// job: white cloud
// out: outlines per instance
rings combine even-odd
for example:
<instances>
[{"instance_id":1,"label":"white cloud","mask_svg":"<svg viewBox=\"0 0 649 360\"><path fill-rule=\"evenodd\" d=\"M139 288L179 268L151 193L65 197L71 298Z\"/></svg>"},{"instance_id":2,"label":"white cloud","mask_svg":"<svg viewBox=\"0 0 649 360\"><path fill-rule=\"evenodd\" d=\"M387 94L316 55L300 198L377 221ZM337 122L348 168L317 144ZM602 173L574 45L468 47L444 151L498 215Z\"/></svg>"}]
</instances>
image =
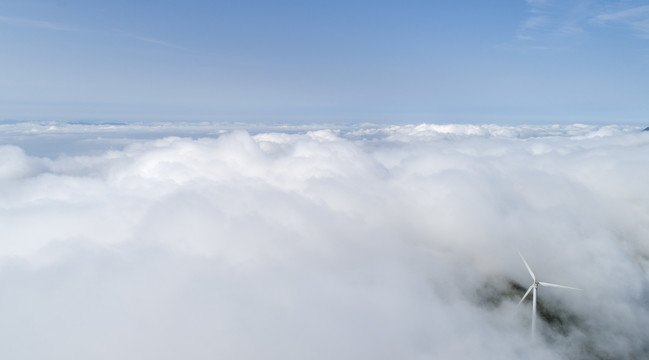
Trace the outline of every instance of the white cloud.
<instances>
[{"instance_id":1,"label":"white cloud","mask_svg":"<svg viewBox=\"0 0 649 360\"><path fill-rule=\"evenodd\" d=\"M13 26L59 31L78 32L82 31L89 32L88 30L83 30L80 28L47 21L4 16L0 15L0 24L5 24ZM181 49L181 48L166 41L146 36L116 31L112 31L107 34L114 36L124 36L134 40L140 41L167 47Z\"/></svg>"},{"instance_id":2,"label":"white cloud","mask_svg":"<svg viewBox=\"0 0 649 360\"><path fill-rule=\"evenodd\" d=\"M561 38L573 38L584 33L589 25L604 26L618 26L628 28L642 38L649 38L649 5L644 5L626 8L620 8L621 4L601 4L585 1L526 1L529 15L521 24L516 33L518 39L527 42L548 40L550 36L555 41Z\"/></svg>"},{"instance_id":3,"label":"white cloud","mask_svg":"<svg viewBox=\"0 0 649 360\"><path fill-rule=\"evenodd\" d=\"M628 126L575 126L415 125L350 129L232 131L208 137L194 135L221 132L219 126L119 126L6 124L0 154L0 289L0 315L3 320L3 358L259 358L270 359L303 358L496 358L500 359L586 357L596 354L617 358L640 356L649 342L644 330L647 319L647 285L649 209L648 133ZM505 278L527 287L529 277L515 250L522 250L540 279L585 288L581 294L542 289L540 301L564 317L564 327L543 326L541 344L529 343L529 303L516 310L517 292L491 304L487 292L510 291ZM37 139L46 139L52 148L34 147ZM33 156L30 148L59 156Z\"/></svg>"},{"instance_id":4,"label":"white cloud","mask_svg":"<svg viewBox=\"0 0 649 360\"><path fill-rule=\"evenodd\" d=\"M170 48L181 49L179 50L184 50L183 48L174 44L172 44L167 41L162 40L155 38L129 33L121 33L121 35L131 39L139 41L162 46Z\"/></svg>"},{"instance_id":5,"label":"white cloud","mask_svg":"<svg viewBox=\"0 0 649 360\"><path fill-rule=\"evenodd\" d=\"M549 22L549 20L547 16L534 16L530 17L524 22L523 27L525 29L538 29L540 28Z\"/></svg>"},{"instance_id":6,"label":"white cloud","mask_svg":"<svg viewBox=\"0 0 649 360\"><path fill-rule=\"evenodd\" d=\"M631 8L615 12L601 14L592 18L592 23L603 25L621 25L629 28L643 38L649 38L649 5L645 5Z\"/></svg>"},{"instance_id":7,"label":"white cloud","mask_svg":"<svg viewBox=\"0 0 649 360\"><path fill-rule=\"evenodd\" d=\"M518 39L526 42L535 41L540 41L549 37L559 38L568 37L573 37L582 33L583 31L581 23L586 17L586 12L582 2L566 1L532 0L527 2L529 16L525 19L516 31L516 35Z\"/></svg>"},{"instance_id":8,"label":"white cloud","mask_svg":"<svg viewBox=\"0 0 649 360\"><path fill-rule=\"evenodd\" d=\"M548 0L526 0L526 3L531 6L536 7L541 7L546 6L551 2Z\"/></svg>"},{"instance_id":9,"label":"white cloud","mask_svg":"<svg viewBox=\"0 0 649 360\"><path fill-rule=\"evenodd\" d=\"M572 0L562 1L543 0L541 1L526 1L528 16L516 30L516 38L526 44L526 47L532 49L555 49L559 47L564 47L571 42L583 35L588 29L587 24L596 6L593 2L587 1L576 1Z\"/></svg>"},{"instance_id":10,"label":"white cloud","mask_svg":"<svg viewBox=\"0 0 649 360\"><path fill-rule=\"evenodd\" d=\"M69 26L46 21L27 19L14 17L0 16L0 23L16 26L46 29L60 31L79 31L79 29L74 27Z\"/></svg>"}]
</instances>

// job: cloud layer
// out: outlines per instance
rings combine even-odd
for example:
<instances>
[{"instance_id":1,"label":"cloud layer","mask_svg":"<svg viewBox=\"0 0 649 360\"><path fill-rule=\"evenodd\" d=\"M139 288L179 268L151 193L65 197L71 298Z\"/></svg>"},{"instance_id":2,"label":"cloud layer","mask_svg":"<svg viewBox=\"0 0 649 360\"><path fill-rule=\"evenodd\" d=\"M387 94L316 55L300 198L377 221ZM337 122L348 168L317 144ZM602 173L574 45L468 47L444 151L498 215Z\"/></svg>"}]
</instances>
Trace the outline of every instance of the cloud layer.
<instances>
[{"instance_id":1,"label":"cloud layer","mask_svg":"<svg viewBox=\"0 0 649 360\"><path fill-rule=\"evenodd\" d=\"M456 125L423 125L337 129L257 129L220 131L218 127L53 126L8 124L0 151L0 300L4 344L0 352L5 358L205 359L210 358L319 359L518 358L551 359L582 357L631 358L647 352L649 342L644 329L649 318L647 285L649 217L649 133L626 127L561 126L515 127ZM522 293L515 285L526 287L532 282L516 252L522 250L540 280L584 288L582 293L541 288L538 298L555 320L539 321L541 335L535 343L529 339L530 303L515 307Z\"/></svg>"}]
</instances>

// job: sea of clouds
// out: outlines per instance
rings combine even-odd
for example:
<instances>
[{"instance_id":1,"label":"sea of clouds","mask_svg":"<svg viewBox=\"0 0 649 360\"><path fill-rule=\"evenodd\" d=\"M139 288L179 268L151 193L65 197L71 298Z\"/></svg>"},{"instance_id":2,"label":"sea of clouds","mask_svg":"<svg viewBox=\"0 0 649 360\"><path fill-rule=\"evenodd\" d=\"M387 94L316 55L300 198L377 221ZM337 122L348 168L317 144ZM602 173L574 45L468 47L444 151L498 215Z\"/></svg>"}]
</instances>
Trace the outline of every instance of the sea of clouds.
<instances>
[{"instance_id":1,"label":"sea of clouds","mask_svg":"<svg viewBox=\"0 0 649 360\"><path fill-rule=\"evenodd\" d=\"M538 126L436 125L321 127L222 126L211 124L160 124L0 123L0 357L7 359L477 359L647 358L649 351L649 132L636 127L571 125ZM516 251L523 252L539 280L578 287L584 291L539 288L539 302L547 313L537 321L537 338L530 339L531 303L516 304L532 281Z\"/></svg>"}]
</instances>

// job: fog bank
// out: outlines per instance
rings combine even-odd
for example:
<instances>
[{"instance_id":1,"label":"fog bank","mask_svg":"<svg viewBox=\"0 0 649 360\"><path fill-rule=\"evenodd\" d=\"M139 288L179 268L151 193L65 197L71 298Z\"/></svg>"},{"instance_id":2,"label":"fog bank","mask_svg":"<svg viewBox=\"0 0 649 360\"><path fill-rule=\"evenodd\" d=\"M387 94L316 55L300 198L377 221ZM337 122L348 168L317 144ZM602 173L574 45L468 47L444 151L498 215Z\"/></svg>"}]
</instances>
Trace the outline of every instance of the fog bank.
<instances>
[{"instance_id":1,"label":"fog bank","mask_svg":"<svg viewBox=\"0 0 649 360\"><path fill-rule=\"evenodd\" d=\"M0 159L0 316L3 320L1 354L4 358L95 359L214 359L396 359L483 359L642 358L649 352L647 270L649 266L649 134L628 126L543 126L447 125L362 126L345 128L222 128L208 124L148 127L130 125L4 124ZM516 251L523 252L539 280L583 288L582 292L540 288L539 299L547 314L537 322L540 337L530 341L531 303L516 304L532 281Z\"/></svg>"}]
</instances>

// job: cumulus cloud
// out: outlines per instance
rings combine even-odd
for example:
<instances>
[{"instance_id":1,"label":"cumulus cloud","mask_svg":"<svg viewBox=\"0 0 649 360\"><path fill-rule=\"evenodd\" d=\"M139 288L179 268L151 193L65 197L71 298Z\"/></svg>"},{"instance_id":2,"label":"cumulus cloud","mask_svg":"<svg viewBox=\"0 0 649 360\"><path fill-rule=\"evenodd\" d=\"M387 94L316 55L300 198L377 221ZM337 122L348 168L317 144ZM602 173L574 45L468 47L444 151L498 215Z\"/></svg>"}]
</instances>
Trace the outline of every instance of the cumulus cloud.
<instances>
[{"instance_id":1,"label":"cumulus cloud","mask_svg":"<svg viewBox=\"0 0 649 360\"><path fill-rule=\"evenodd\" d=\"M418 125L340 129L226 129L211 124L178 126L5 125L0 170L0 273L3 358L140 358L389 359L449 358L552 359L583 357L632 358L647 352L649 341L643 328L649 319L647 282L649 217L648 163L649 133L625 126L572 126ZM581 293L541 288L539 298L543 311L537 341L530 340L530 303L516 304L531 281L516 251L522 251L541 280L584 288Z\"/></svg>"}]
</instances>

